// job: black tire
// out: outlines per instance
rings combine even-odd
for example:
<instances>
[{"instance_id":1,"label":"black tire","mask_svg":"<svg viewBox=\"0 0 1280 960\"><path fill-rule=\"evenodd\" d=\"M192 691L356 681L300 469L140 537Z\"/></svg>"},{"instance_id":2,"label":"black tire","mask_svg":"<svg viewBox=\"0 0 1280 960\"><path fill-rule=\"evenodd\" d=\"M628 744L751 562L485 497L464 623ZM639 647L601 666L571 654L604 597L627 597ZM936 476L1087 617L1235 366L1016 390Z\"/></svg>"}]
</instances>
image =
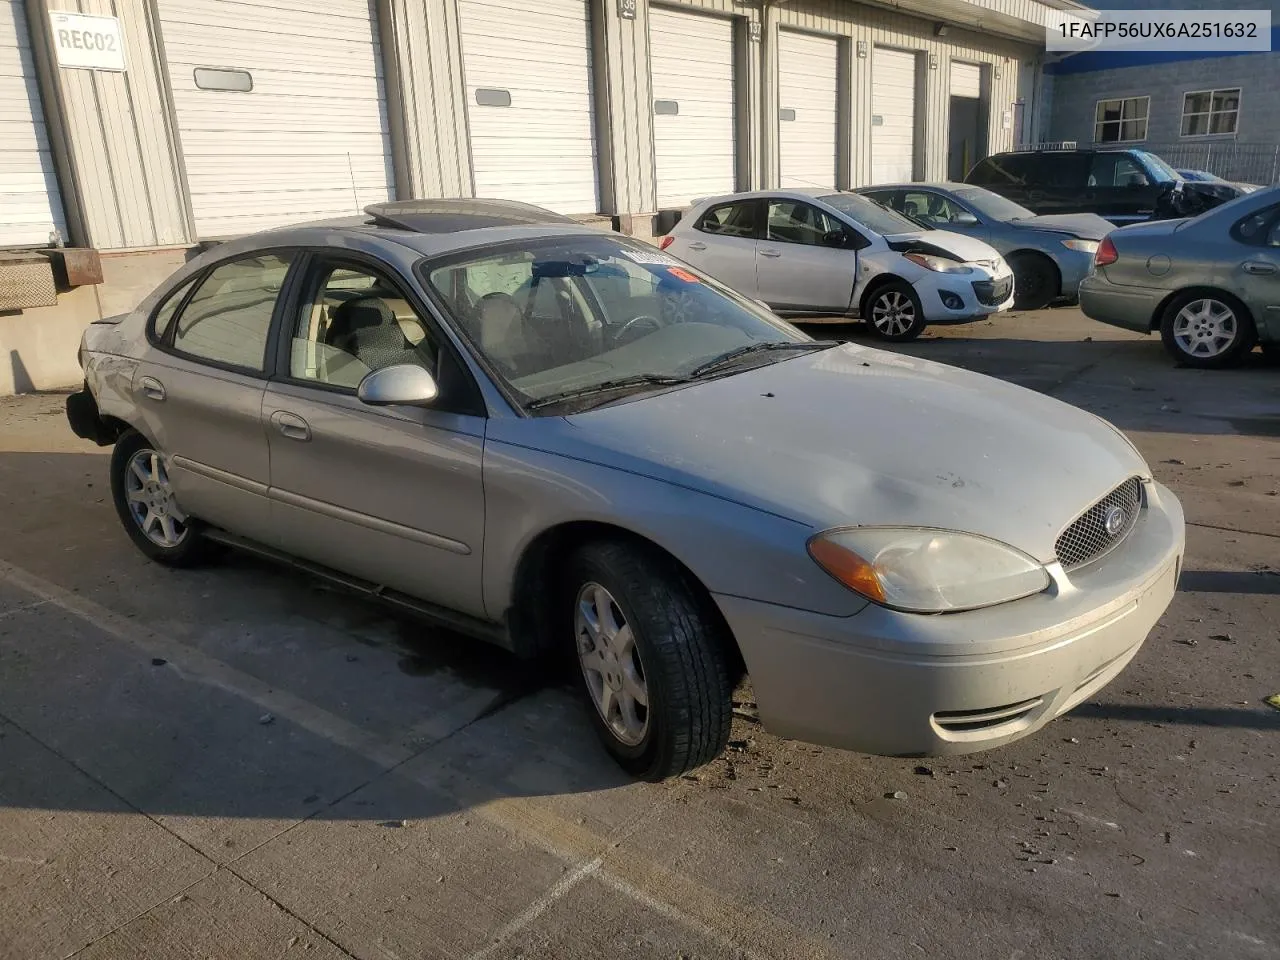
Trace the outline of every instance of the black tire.
<instances>
[{"instance_id":1,"label":"black tire","mask_svg":"<svg viewBox=\"0 0 1280 960\"><path fill-rule=\"evenodd\" d=\"M579 548L568 560L561 603L574 641L574 673L592 723L606 750L631 776L655 782L687 772L714 759L723 751L730 734L733 686L726 654L728 641L723 624L688 580L688 575L669 560L638 545L617 541L598 541ZM606 721L591 689L588 670L578 652L597 646L585 629L579 631L578 607L585 590L590 597L590 585L602 587L609 594L617 613L634 636L640 678L647 689L644 733L637 743L627 743ZM616 675L620 680L622 667L615 662Z\"/></svg>"},{"instance_id":2,"label":"black tire","mask_svg":"<svg viewBox=\"0 0 1280 960\"><path fill-rule=\"evenodd\" d=\"M1061 289L1061 279L1057 267L1049 258L1033 253L1014 254L1008 261L1014 276L1014 310L1033 310L1042 309L1059 296Z\"/></svg>"},{"instance_id":3,"label":"black tire","mask_svg":"<svg viewBox=\"0 0 1280 960\"><path fill-rule=\"evenodd\" d=\"M1168 304L1161 316L1160 331L1165 348L1174 359L1187 366L1211 369L1228 367L1238 362L1242 356L1250 351L1256 341L1256 329L1247 308L1235 297L1218 291L1204 292L1192 291L1175 296ZM1181 317L1183 310L1199 303L1203 305L1195 310L1199 317ZM1198 350L1197 337L1212 353L1189 352L1187 344ZM1232 317L1229 332L1224 325L1223 310ZM1228 331L1231 337L1222 342Z\"/></svg>"},{"instance_id":4,"label":"black tire","mask_svg":"<svg viewBox=\"0 0 1280 960\"><path fill-rule=\"evenodd\" d=\"M896 280L876 287L866 299L862 315L870 331L881 339L893 342L903 342L913 340L921 334L927 325L921 303L913 287L904 281ZM877 309L883 310L882 319L877 319ZM910 316L902 316L907 307L910 312Z\"/></svg>"},{"instance_id":5,"label":"black tire","mask_svg":"<svg viewBox=\"0 0 1280 960\"><path fill-rule=\"evenodd\" d=\"M214 545L203 535L200 522L190 517L182 521L172 518L176 528L183 530L176 544L168 546L156 542L144 532L141 521L135 516L130 497L130 480L131 465L138 454L152 453L159 456L147 438L131 429L120 437L115 446L110 465L112 498L119 518L133 542L146 556L155 561L173 567L193 566L208 559Z\"/></svg>"}]
</instances>

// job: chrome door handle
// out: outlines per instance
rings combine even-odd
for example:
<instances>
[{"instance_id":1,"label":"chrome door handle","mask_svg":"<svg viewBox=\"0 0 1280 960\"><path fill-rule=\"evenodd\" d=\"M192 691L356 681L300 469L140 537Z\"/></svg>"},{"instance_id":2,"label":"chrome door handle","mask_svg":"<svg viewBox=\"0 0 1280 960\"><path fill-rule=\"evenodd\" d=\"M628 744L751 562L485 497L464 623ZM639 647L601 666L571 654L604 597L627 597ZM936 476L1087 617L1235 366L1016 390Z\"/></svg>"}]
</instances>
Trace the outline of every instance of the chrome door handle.
<instances>
[{"instance_id":1,"label":"chrome door handle","mask_svg":"<svg viewBox=\"0 0 1280 960\"><path fill-rule=\"evenodd\" d=\"M302 418L294 414L284 411L277 411L271 415L271 421L276 428L284 437L295 440L305 442L311 440L311 434L308 423Z\"/></svg>"},{"instance_id":2,"label":"chrome door handle","mask_svg":"<svg viewBox=\"0 0 1280 960\"><path fill-rule=\"evenodd\" d=\"M706 244L704 243L695 241L688 244L688 249L698 251L702 251L706 249Z\"/></svg>"},{"instance_id":3,"label":"chrome door handle","mask_svg":"<svg viewBox=\"0 0 1280 960\"><path fill-rule=\"evenodd\" d=\"M166 397L166 392L162 383L154 378L148 376L141 378L139 382L140 388L144 396L155 401L163 401Z\"/></svg>"},{"instance_id":4,"label":"chrome door handle","mask_svg":"<svg viewBox=\"0 0 1280 960\"><path fill-rule=\"evenodd\" d=\"M1249 261L1242 265L1243 270L1247 273L1255 275L1269 275L1277 272L1277 266L1265 262Z\"/></svg>"},{"instance_id":5,"label":"chrome door handle","mask_svg":"<svg viewBox=\"0 0 1280 960\"><path fill-rule=\"evenodd\" d=\"M777 258L781 256L781 252L776 250L769 249L759 251L761 256L771 258Z\"/></svg>"}]
</instances>

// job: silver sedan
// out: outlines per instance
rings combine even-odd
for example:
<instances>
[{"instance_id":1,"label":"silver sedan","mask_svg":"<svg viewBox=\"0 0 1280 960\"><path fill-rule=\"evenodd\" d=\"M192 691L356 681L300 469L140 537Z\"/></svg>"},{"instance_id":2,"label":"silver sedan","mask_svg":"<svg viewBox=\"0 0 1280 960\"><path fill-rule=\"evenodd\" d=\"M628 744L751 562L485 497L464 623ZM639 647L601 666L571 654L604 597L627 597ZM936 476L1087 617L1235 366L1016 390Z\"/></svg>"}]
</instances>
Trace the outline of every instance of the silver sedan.
<instances>
[{"instance_id":1,"label":"silver sedan","mask_svg":"<svg viewBox=\"0 0 1280 960\"><path fill-rule=\"evenodd\" d=\"M999 745L1029 734L1097 692L1128 664L1174 595L1184 544L1182 508L1123 435L1099 418L1024 388L921 360L811 339L749 300L652 247L522 205L475 201L425 201L380 205L359 216L229 241L197 256L128 315L89 326L82 343L85 389L68 400L67 415L76 433L113 448L110 489L123 529L149 558L177 567L208 559L211 544L232 544L366 590L370 596L529 657L567 655L603 745L628 772L651 779L675 775L717 757L729 737L734 686L746 668L765 724L780 735L881 754L956 754Z\"/></svg>"},{"instance_id":2,"label":"silver sedan","mask_svg":"<svg viewBox=\"0 0 1280 960\"><path fill-rule=\"evenodd\" d=\"M857 191L934 228L980 238L1002 254L1015 275L1014 308L1021 310L1038 309L1059 298L1075 302L1079 283L1087 273L1099 242L1114 226L1095 214L1037 215L1018 204L981 187L960 183L912 183L863 187Z\"/></svg>"}]
</instances>

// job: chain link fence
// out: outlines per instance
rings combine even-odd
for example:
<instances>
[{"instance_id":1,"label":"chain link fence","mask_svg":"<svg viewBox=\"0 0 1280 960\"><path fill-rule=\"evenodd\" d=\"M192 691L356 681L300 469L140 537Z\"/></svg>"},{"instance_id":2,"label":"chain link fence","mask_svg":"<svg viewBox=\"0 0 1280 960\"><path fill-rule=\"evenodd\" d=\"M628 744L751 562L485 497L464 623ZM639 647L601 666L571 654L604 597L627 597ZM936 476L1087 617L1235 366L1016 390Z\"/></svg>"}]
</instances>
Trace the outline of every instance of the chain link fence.
<instances>
[{"instance_id":1,"label":"chain link fence","mask_svg":"<svg viewBox=\"0 0 1280 960\"><path fill-rule=\"evenodd\" d=\"M1176 169L1204 171L1230 181L1264 185L1270 185L1280 181L1280 144L1252 143L1244 144L1227 141L1207 142L1143 143L1131 145L1159 156Z\"/></svg>"}]
</instances>

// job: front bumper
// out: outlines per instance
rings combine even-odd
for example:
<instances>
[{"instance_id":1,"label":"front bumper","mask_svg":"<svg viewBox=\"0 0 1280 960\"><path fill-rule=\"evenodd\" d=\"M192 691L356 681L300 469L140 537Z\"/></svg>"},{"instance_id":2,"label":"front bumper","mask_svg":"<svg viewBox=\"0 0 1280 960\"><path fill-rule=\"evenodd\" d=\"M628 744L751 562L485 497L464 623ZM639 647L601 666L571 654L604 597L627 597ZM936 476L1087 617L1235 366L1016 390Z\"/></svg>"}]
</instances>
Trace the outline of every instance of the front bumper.
<instances>
[{"instance_id":1,"label":"front bumper","mask_svg":"<svg viewBox=\"0 0 1280 960\"><path fill-rule=\"evenodd\" d=\"M998 746L1030 734L1103 688L1133 657L1173 597L1184 551L1184 521L1181 506L1169 490L1153 482L1146 484L1146 507L1126 541L1102 560L1067 574L1056 563L1049 569L1055 583L1043 594L981 610L933 616L899 613L872 604L850 618L831 617L738 598L716 597L744 655L764 725L780 736L876 754L916 756L960 754Z\"/></svg>"},{"instance_id":2,"label":"front bumper","mask_svg":"<svg viewBox=\"0 0 1280 960\"><path fill-rule=\"evenodd\" d=\"M1011 273L1000 277L979 276L979 282L990 283L1008 280L1008 294L1001 302L985 303L975 293L973 275L936 274L915 282L914 286L920 299L927 322L933 324L958 323L979 319L1010 308L1013 302L1013 286ZM959 306L948 306L948 298Z\"/></svg>"},{"instance_id":3,"label":"front bumper","mask_svg":"<svg viewBox=\"0 0 1280 960\"><path fill-rule=\"evenodd\" d=\"M1160 300L1168 292L1133 286L1123 286L1112 283L1097 273L1090 273L1081 282L1079 288L1080 308L1085 315L1097 321L1144 333L1150 333L1155 312Z\"/></svg>"}]
</instances>

